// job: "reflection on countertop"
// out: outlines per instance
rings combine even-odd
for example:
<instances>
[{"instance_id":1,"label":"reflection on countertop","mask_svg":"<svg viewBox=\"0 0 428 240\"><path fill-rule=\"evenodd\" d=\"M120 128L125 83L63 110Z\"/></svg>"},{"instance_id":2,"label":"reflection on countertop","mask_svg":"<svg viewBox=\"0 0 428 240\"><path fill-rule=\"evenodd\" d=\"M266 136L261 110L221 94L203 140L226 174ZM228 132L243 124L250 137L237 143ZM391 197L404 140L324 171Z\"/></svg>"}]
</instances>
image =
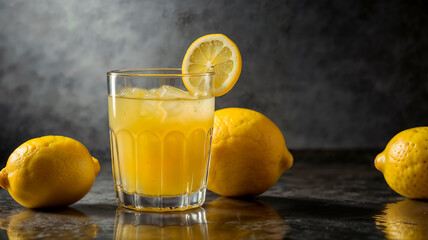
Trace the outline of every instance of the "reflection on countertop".
<instances>
[{"instance_id":1,"label":"reflection on countertop","mask_svg":"<svg viewBox=\"0 0 428 240\"><path fill-rule=\"evenodd\" d=\"M9 239L59 239L93 239L96 237L99 227L87 216L83 213L73 208L68 207L63 209L39 210L25 209L4 219L0 219L0 228L6 230Z\"/></svg>"},{"instance_id":2,"label":"reflection on countertop","mask_svg":"<svg viewBox=\"0 0 428 240\"><path fill-rule=\"evenodd\" d=\"M113 239L119 240L134 239L224 239L283 239L288 228L280 216L272 207L260 200L245 200L226 198L221 197L208 203L202 208L195 209L183 212L167 213L161 213L139 212L118 207L116 214L114 234Z\"/></svg>"},{"instance_id":3,"label":"reflection on countertop","mask_svg":"<svg viewBox=\"0 0 428 240\"><path fill-rule=\"evenodd\" d=\"M208 203L204 206L208 223L209 239L283 239L289 228L278 212L269 205L261 200L253 199L236 199L221 197Z\"/></svg>"},{"instance_id":4,"label":"reflection on countertop","mask_svg":"<svg viewBox=\"0 0 428 240\"><path fill-rule=\"evenodd\" d=\"M378 151L294 151L295 160L294 167L283 175L275 186L260 196L253 198L225 198L208 191L206 203L201 208L175 213L159 213L139 212L122 208L117 205L114 198L113 184L110 165L106 162L92 189L85 198L67 208L34 210L24 208L14 202L6 190L0 190L0 239L315 239L428 239L428 202L405 199L394 192L388 187L382 175L373 167L373 160Z\"/></svg>"},{"instance_id":5,"label":"reflection on countertop","mask_svg":"<svg viewBox=\"0 0 428 240\"><path fill-rule=\"evenodd\" d=\"M138 239L208 239L207 223L204 209L200 208L190 210L182 212L175 212L171 213L163 212L139 212L119 207L117 208L115 220L114 235L113 239L117 240Z\"/></svg>"},{"instance_id":6,"label":"reflection on countertop","mask_svg":"<svg viewBox=\"0 0 428 240\"><path fill-rule=\"evenodd\" d=\"M397 202L386 204L384 211L375 217L377 226L385 233L386 238L391 239L428 239L428 202L426 201L405 199Z\"/></svg>"}]
</instances>

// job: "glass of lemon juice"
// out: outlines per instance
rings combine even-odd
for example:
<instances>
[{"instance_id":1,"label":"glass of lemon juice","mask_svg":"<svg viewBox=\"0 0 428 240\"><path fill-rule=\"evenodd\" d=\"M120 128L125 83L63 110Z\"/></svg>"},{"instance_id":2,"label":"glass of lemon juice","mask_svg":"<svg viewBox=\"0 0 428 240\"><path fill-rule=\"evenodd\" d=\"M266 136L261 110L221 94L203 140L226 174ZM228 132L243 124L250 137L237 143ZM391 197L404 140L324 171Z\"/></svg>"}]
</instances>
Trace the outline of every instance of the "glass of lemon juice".
<instances>
[{"instance_id":1,"label":"glass of lemon juice","mask_svg":"<svg viewBox=\"0 0 428 240\"><path fill-rule=\"evenodd\" d=\"M119 70L108 72L108 104L112 165L114 184L117 202L122 206L136 210L157 211L179 211L201 206L205 200L206 185L209 163L215 104L211 91L214 79L214 72L182 74L181 69L143 69L141 70ZM189 82L199 87L188 92L184 82Z\"/></svg>"}]
</instances>

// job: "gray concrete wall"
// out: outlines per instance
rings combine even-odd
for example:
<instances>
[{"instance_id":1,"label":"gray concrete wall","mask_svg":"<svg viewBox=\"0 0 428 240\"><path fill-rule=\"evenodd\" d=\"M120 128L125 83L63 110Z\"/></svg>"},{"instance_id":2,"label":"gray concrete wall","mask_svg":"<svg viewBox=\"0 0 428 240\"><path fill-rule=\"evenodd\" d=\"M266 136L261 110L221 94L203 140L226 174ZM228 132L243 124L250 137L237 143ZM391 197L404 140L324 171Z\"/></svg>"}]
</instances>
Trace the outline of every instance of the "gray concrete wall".
<instances>
[{"instance_id":1,"label":"gray concrete wall","mask_svg":"<svg viewBox=\"0 0 428 240\"><path fill-rule=\"evenodd\" d=\"M82 142L93 152L104 152L109 150L107 111L106 71L115 69L157 67L179 67L186 50L193 40L208 33L223 33L235 41L241 51L243 59L242 76L232 91L216 100L217 108L232 107L245 107L260 111L272 119L284 133L288 146L292 149L380 148L397 132L404 129L428 124L428 1L343 1L339 0L325 1L290 0L286 1L195 1L136 1L95 0L91 1L45 0L34 1L0 0L0 152L8 153L24 141L34 137L51 134L70 136Z\"/></svg>"}]
</instances>

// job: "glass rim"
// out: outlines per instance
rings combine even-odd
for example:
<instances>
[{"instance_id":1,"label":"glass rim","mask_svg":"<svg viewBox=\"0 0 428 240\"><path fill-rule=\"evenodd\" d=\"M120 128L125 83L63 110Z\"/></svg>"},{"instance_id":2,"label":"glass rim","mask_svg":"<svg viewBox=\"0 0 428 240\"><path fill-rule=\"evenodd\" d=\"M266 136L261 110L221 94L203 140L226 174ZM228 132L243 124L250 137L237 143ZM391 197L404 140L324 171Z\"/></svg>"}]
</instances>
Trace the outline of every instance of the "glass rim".
<instances>
[{"instance_id":1,"label":"glass rim","mask_svg":"<svg viewBox=\"0 0 428 240\"><path fill-rule=\"evenodd\" d=\"M214 76L215 72L190 73L167 73L168 71L172 72L175 71L179 71L181 72L182 68L149 68L145 69L129 69L115 70L107 72L107 76L126 76L147 77L199 77ZM153 71L165 71L165 73L152 73L150 72L155 72ZM146 72L148 73L143 73Z\"/></svg>"}]
</instances>

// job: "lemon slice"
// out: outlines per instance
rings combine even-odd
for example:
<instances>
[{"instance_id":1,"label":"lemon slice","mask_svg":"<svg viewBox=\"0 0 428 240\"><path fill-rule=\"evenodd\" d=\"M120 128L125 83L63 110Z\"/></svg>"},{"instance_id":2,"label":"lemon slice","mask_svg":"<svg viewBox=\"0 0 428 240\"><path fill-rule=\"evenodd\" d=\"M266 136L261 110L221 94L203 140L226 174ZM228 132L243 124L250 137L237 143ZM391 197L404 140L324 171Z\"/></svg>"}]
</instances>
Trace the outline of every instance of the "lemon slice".
<instances>
[{"instance_id":1,"label":"lemon slice","mask_svg":"<svg viewBox=\"0 0 428 240\"><path fill-rule=\"evenodd\" d=\"M238 48L235 43L223 34L210 34L201 37L194 41L188 49L183 60L182 67L182 71L184 74L191 73L215 72L215 77L213 89L211 89L211 96L220 96L225 94L231 90L237 81L241 72L241 68L242 64L241 55ZM187 89L191 92L200 92L202 82L192 78L182 78Z\"/></svg>"}]
</instances>

